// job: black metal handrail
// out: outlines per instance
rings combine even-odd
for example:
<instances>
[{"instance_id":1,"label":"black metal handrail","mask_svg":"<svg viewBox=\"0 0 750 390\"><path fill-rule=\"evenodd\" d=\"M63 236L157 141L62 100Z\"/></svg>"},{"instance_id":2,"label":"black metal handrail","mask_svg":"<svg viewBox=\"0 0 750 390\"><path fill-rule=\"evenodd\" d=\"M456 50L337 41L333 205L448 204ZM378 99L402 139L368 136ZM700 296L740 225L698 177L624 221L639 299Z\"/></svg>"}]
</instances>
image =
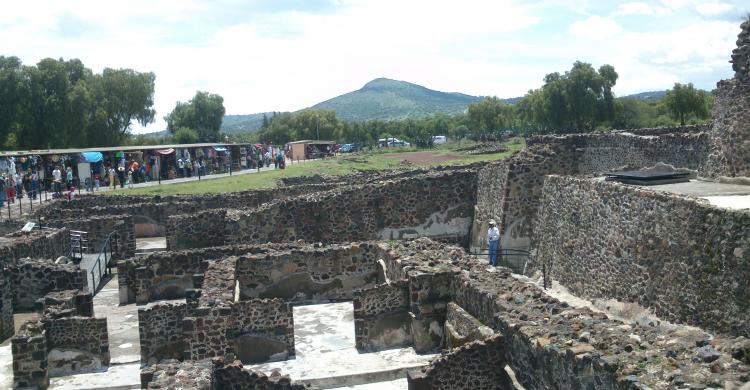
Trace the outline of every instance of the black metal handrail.
<instances>
[{"instance_id":1,"label":"black metal handrail","mask_svg":"<svg viewBox=\"0 0 750 390\"><path fill-rule=\"evenodd\" d=\"M75 260L82 261L84 253L88 251L88 232L75 230L69 230L69 238L70 236L68 256L71 260Z\"/></svg>"},{"instance_id":2,"label":"black metal handrail","mask_svg":"<svg viewBox=\"0 0 750 390\"><path fill-rule=\"evenodd\" d=\"M498 258L497 265L511 268L515 273L522 274L530 257L530 252L527 250L503 248L500 248L497 254ZM490 254L489 250L486 251L472 252L473 255L478 256L484 256L488 258Z\"/></svg>"},{"instance_id":3,"label":"black metal handrail","mask_svg":"<svg viewBox=\"0 0 750 390\"><path fill-rule=\"evenodd\" d=\"M91 273L92 289L92 294L95 294L101 286L103 277L111 275L111 265L110 263L115 254L119 253L118 235L116 231L112 231L107 237L90 272ZM102 266L102 261L104 262L104 266ZM96 277L98 273L98 280Z\"/></svg>"}]
</instances>

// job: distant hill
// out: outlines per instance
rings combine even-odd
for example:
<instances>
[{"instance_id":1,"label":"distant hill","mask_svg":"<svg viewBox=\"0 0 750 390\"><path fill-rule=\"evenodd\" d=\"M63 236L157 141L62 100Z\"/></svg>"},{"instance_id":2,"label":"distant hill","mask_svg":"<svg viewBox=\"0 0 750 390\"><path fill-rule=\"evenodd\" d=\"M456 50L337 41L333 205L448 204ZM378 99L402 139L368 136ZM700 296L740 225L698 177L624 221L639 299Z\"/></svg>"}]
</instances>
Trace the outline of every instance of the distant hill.
<instances>
[{"instance_id":1,"label":"distant hill","mask_svg":"<svg viewBox=\"0 0 750 390\"><path fill-rule=\"evenodd\" d=\"M661 91L650 91L638 93L620 97L621 98L630 98L644 100L659 100L663 98L666 94L666 89Z\"/></svg>"},{"instance_id":2,"label":"distant hill","mask_svg":"<svg viewBox=\"0 0 750 390\"><path fill-rule=\"evenodd\" d=\"M442 113L450 115L464 112L470 104L481 101L483 97L453 92L443 92L434 90L412 83L384 78L377 78L365 84L361 89L338 96L314 105L309 108L334 110L338 118L347 121L386 120L399 119L411 117L422 117ZM251 132L260 130L264 113L242 115L226 115L220 129L226 133ZM644 100L659 100L665 95L667 91L650 91L625 96L621 98L632 98ZM513 105L521 101L522 97L500 99L506 103ZM266 115L270 119L273 113L267 111Z\"/></svg>"},{"instance_id":3,"label":"distant hill","mask_svg":"<svg viewBox=\"0 0 750 390\"><path fill-rule=\"evenodd\" d=\"M384 78L378 78L367 83L361 89L324 101L313 106L310 108L334 110L338 118L349 121L362 121L376 119L386 120L413 117L421 117L440 113L455 114L464 112L469 104L479 101L483 98L454 92L443 92L432 90L416 84Z\"/></svg>"}]
</instances>

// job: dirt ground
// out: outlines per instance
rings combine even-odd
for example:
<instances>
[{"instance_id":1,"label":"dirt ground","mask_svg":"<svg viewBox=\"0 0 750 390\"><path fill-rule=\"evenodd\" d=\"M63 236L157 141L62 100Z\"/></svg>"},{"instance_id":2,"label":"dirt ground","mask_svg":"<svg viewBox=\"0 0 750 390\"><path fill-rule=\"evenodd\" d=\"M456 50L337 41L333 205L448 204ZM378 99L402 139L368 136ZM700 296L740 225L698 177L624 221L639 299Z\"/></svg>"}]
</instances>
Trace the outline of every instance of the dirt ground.
<instances>
[{"instance_id":1,"label":"dirt ground","mask_svg":"<svg viewBox=\"0 0 750 390\"><path fill-rule=\"evenodd\" d=\"M453 154L438 154L434 152L426 151L422 152L394 153L384 154L385 157L400 161L406 160L414 164L430 164L453 160L461 158L461 156Z\"/></svg>"}]
</instances>

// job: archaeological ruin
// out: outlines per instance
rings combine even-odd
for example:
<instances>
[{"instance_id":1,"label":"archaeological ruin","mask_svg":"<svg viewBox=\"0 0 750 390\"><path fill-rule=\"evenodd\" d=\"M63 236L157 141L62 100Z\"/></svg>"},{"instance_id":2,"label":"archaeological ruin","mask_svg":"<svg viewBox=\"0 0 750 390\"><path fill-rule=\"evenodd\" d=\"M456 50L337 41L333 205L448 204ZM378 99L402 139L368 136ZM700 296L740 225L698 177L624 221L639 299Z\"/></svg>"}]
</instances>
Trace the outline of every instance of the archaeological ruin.
<instances>
[{"instance_id":1,"label":"archaeological ruin","mask_svg":"<svg viewBox=\"0 0 750 390\"><path fill-rule=\"evenodd\" d=\"M26 232L7 222L0 245L0 348L0 388L296 389L337 388L480 389L750 389L750 23L744 22L732 60L735 77L718 83L712 123L705 125L529 137L526 148L501 161L460 166L361 173L347 176L282 180L277 188L216 195L142 196L84 196L35 210L36 229ZM489 220L497 220L508 259L498 267L488 267L486 235ZM628 185L606 175L614 172L686 179ZM148 240L161 243L154 249L141 245Z\"/></svg>"}]
</instances>

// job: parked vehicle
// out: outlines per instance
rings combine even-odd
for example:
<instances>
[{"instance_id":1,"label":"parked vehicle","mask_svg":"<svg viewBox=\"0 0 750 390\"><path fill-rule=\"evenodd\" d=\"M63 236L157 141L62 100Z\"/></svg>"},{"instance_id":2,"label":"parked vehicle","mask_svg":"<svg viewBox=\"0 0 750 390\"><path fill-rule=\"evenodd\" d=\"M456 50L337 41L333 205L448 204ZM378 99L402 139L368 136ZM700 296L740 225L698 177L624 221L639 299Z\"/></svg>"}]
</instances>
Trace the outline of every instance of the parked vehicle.
<instances>
[{"instance_id":1,"label":"parked vehicle","mask_svg":"<svg viewBox=\"0 0 750 390\"><path fill-rule=\"evenodd\" d=\"M350 153L354 152L358 150L356 144L344 144L339 148L339 152L344 153Z\"/></svg>"},{"instance_id":2,"label":"parked vehicle","mask_svg":"<svg viewBox=\"0 0 750 390\"><path fill-rule=\"evenodd\" d=\"M432 137L432 140L434 144L442 144L447 142L447 137L443 135L437 135Z\"/></svg>"},{"instance_id":3,"label":"parked vehicle","mask_svg":"<svg viewBox=\"0 0 750 390\"><path fill-rule=\"evenodd\" d=\"M379 139L378 141L379 147L407 147L411 145L410 143L396 138L390 137L392 138L383 139Z\"/></svg>"}]
</instances>

